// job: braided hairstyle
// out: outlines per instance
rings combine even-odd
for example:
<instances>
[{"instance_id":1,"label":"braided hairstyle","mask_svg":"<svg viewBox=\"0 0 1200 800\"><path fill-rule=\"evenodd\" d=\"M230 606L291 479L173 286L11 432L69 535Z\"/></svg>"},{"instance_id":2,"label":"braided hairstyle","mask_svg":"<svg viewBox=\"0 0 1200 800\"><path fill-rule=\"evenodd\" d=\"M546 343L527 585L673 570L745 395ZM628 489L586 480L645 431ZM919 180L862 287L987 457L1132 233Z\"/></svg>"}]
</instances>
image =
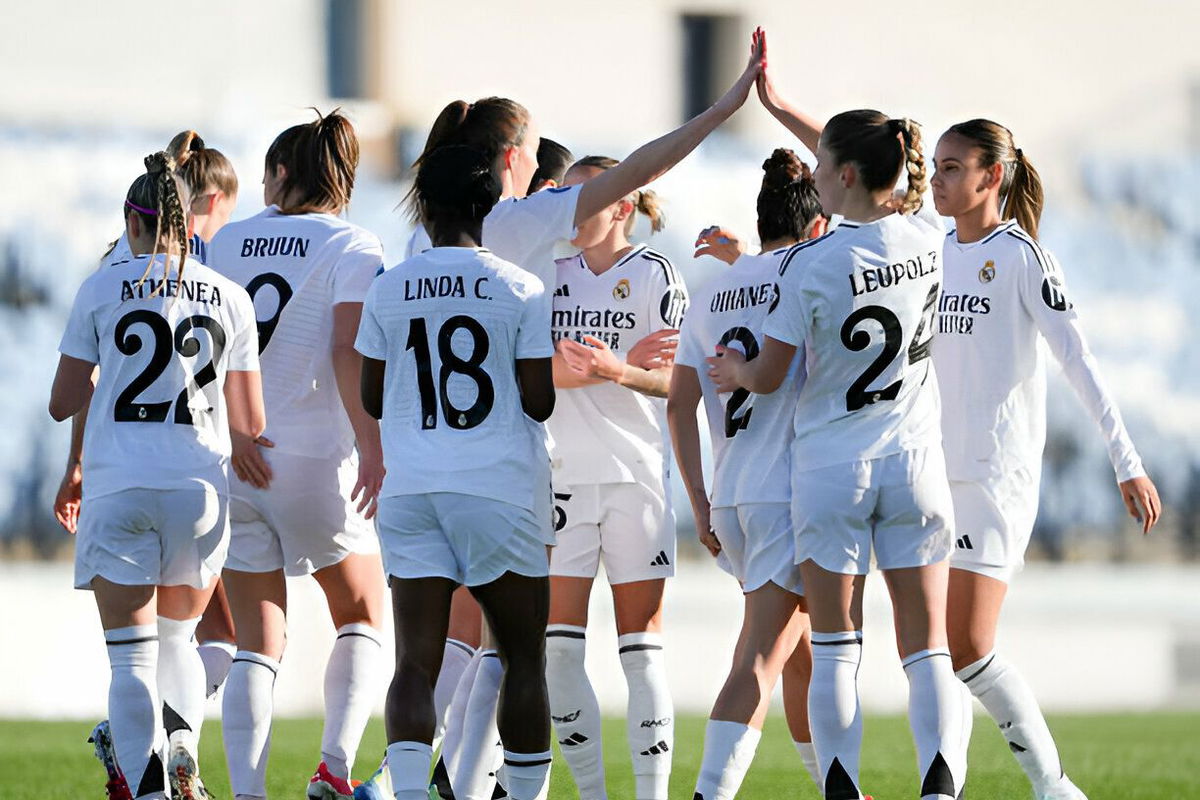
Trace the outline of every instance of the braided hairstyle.
<instances>
[{"instance_id":1,"label":"braided hairstyle","mask_svg":"<svg viewBox=\"0 0 1200 800\"><path fill-rule=\"evenodd\" d=\"M1016 219L1022 228L1036 240L1038 236L1038 228L1044 204L1044 190L1039 174L1020 148L1016 147L1011 131L998 123L985 119L973 119L950 127L946 134L954 134L968 140L979 152L980 166L986 169L998 163L1004 165L999 193L1002 204L1002 220Z\"/></svg>"},{"instance_id":2,"label":"braided hairstyle","mask_svg":"<svg viewBox=\"0 0 1200 800\"><path fill-rule=\"evenodd\" d=\"M126 215L137 215L142 226L155 231L153 249L145 272L139 280L139 285L148 278L155 258L160 251L167 256L163 277L169 277L171 256L179 254L177 277L181 280L189 249L186 205L190 198L186 188L175 172L175 160L164 150L147 156L144 160L146 172L135 180L128 191L125 202ZM165 287L165 281L155 289L155 295Z\"/></svg>"},{"instance_id":3,"label":"braided hairstyle","mask_svg":"<svg viewBox=\"0 0 1200 800\"><path fill-rule=\"evenodd\" d=\"M659 196L653 190L641 189L635 191L625 199L633 203L637 212L642 214L648 218L653 233L660 232L665 226L666 219ZM607 170L619 164L619 160L603 156L585 156L574 163L570 168L585 167ZM632 214L626 221L626 235L632 233L636 220Z\"/></svg>"},{"instance_id":4,"label":"braided hairstyle","mask_svg":"<svg viewBox=\"0 0 1200 800\"><path fill-rule=\"evenodd\" d=\"M794 242L803 240L814 220L823 215L810 168L790 149L776 148L762 166L764 173L761 187L757 200L757 225L760 242L786 240Z\"/></svg>"},{"instance_id":5,"label":"braided hairstyle","mask_svg":"<svg viewBox=\"0 0 1200 800\"><path fill-rule=\"evenodd\" d=\"M821 142L833 156L837 167L850 162L856 165L863 187L871 191L885 190L895 186L902 172L907 175L907 190L900 209L902 213L912 213L920 209L927 186L926 170L919 125L908 118L890 118L876 110L855 110L840 113L831 119L822 133Z\"/></svg>"},{"instance_id":6,"label":"braided hairstyle","mask_svg":"<svg viewBox=\"0 0 1200 800\"><path fill-rule=\"evenodd\" d=\"M462 145L452 145L439 148L426 155L413 187L413 196L421 222L433 238L440 227L448 226L470 228L481 226L484 219L498 200L501 192L500 182L493 169L493 159L483 151Z\"/></svg>"}]
</instances>

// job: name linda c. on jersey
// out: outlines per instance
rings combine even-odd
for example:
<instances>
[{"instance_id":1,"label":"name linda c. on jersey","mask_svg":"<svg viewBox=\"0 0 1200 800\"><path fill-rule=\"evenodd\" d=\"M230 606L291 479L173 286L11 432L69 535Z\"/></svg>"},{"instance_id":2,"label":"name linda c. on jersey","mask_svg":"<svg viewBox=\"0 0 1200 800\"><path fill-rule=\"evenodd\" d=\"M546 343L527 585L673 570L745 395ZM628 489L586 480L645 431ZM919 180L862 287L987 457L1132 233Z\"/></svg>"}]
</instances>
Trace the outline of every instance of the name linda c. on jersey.
<instances>
[{"instance_id":1,"label":"name linda c. on jersey","mask_svg":"<svg viewBox=\"0 0 1200 800\"><path fill-rule=\"evenodd\" d=\"M865 269L858 275L852 273L848 275L853 295L857 296L897 285L904 279L914 280L937 271L938 251L929 251L927 255L908 259L902 263L894 263L885 267Z\"/></svg>"},{"instance_id":2,"label":"name linda c. on jersey","mask_svg":"<svg viewBox=\"0 0 1200 800\"><path fill-rule=\"evenodd\" d=\"M462 276L441 275L415 278L404 278L404 301L446 297L466 298L466 286ZM484 291L489 279L485 277L475 278L473 285L473 298L484 300L492 300L491 296Z\"/></svg>"}]
</instances>

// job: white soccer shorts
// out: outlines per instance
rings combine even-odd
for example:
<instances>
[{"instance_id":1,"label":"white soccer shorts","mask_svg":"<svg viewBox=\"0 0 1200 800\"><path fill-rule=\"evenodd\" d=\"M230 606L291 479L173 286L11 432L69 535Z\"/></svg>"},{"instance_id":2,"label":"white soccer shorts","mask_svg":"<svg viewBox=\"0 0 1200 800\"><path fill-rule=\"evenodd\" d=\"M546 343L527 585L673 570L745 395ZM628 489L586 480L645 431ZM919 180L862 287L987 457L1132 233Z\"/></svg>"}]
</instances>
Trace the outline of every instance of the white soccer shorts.
<instances>
[{"instance_id":1,"label":"white soccer shorts","mask_svg":"<svg viewBox=\"0 0 1200 800\"><path fill-rule=\"evenodd\" d=\"M648 487L637 483L563 486L555 487L555 527L557 531L557 544L552 551L550 569L551 576L594 578L602 560L610 584L614 585L674 576L676 552L675 515L660 487Z\"/></svg>"},{"instance_id":2,"label":"white soccer shorts","mask_svg":"<svg viewBox=\"0 0 1200 800\"><path fill-rule=\"evenodd\" d=\"M230 521L232 533L227 568L239 571L259 573L282 569L289 576L305 575L339 563L350 554L379 553L379 543L373 524L360 514L350 496L357 481L357 455L344 459L324 459L267 451L265 456L274 474L269 489L260 490L231 477Z\"/></svg>"},{"instance_id":3,"label":"white soccer shorts","mask_svg":"<svg viewBox=\"0 0 1200 800\"><path fill-rule=\"evenodd\" d=\"M1007 583L1024 564L1024 554L1029 542L1038 507L1038 485L1028 472L1018 470L997 480L986 482L970 482L952 481L950 485L956 524L955 548L951 557L951 567L977 573Z\"/></svg>"},{"instance_id":4,"label":"white soccer shorts","mask_svg":"<svg viewBox=\"0 0 1200 800\"><path fill-rule=\"evenodd\" d=\"M544 535L534 512L500 500L455 493L433 493L389 496L381 499L378 515L379 535L383 548L385 567L389 575L401 579L442 577L467 586L485 585L510 572L530 577L545 577L548 572Z\"/></svg>"},{"instance_id":5,"label":"white soccer shorts","mask_svg":"<svg viewBox=\"0 0 1200 800\"><path fill-rule=\"evenodd\" d=\"M75 553L75 587L88 590L93 578L100 577L119 585L191 586L198 589L207 587L222 570L229 544L228 499L211 488L170 490L132 489L88 499L81 506Z\"/></svg>"},{"instance_id":6,"label":"white soccer shorts","mask_svg":"<svg viewBox=\"0 0 1200 800\"><path fill-rule=\"evenodd\" d=\"M954 515L941 447L932 447L898 453L871 460L848 462L794 473L792 477L792 513L796 538L796 563L811 559L822 568L835 573L860 575L868 573L872 551L881 570L926 566L949 558L953 545Z\"/></svg>"},{"instance_id":7,"label":"white soccer shorts","mask_svg":"<svg viewBox=\"0 0 1200 800\"><path fill-rule=\"evenodd\" d=\"M717 561L738 580L747 594L771 582L786 590L799 595L804 594L799 568L795 562L795 538L792 528L790 503L754 503L737 506L712 508L710 514L711 526L721 544L724 558Z\"/></svg>"}]
</instances>

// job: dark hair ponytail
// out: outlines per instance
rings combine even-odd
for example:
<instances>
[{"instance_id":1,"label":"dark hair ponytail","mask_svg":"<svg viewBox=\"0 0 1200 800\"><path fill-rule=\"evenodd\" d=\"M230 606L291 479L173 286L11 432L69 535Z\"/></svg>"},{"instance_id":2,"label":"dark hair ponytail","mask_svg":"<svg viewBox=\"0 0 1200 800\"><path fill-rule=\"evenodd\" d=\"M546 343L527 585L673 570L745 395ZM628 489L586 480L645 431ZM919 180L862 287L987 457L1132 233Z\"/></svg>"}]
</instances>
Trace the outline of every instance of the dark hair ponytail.
<instances>
[{"instance_id":1,"label":"dark hair ponytail","mask_svg":"<svg viewBox=\"0 0 1200 800\"><path fill-rule=\"evenodd\" d=\"M1003 167L999 193L1002 204L1002 220L1016 219L1019 225L1036 240L1044 203L1044 190L1039 174L1020 148L1015 147L1013 135L1008 128L988 119L977 118L950 126L946 133L963 137L979 150L979 165L986 169L998 163Z\"/></svg>"},{"instance_id":2,"label":"dark hair ponytail","mask_svg":"<svg viewBox=\"0 0 1200 800\"><path fill-rule=\"evenodd\" d=\"M757 224L760 243L782 240L801 241L814 220L823 214L810 170L791 149L777 148L762 166L764 174L757 200Z\"/></svg>"},{"instance_id":3,"label":"dark hair ponytail","mask_svg":"<svg viewBox=\"0 0 1200 800\"><path fill-rule=\"evenodd\" d=\"M475 227L481 224L499 198L501 191L500 183L494 172L492 159L480 150L460 145L452 145L439 148L426 155L413 187L413 195L420 219L432 237L439 226L452 225Z\"/></svg>"},{"instance_id":4,"label":"dark hair ponytail","mask_svg":"<svg viewBox=\"0 0 1200 800\"><path fill-rule=\"evenodd\" d=\"M281 210L289 214L342 209L350 203L359 159L359 143L352 124L336 109L328 115L317 114L317 119L309 123L290 127L277 136L266 154L266 166L269 171L283 165L287 173L278 198Z\"/></svg>"},{"instance_id":5,"label":"dark hair ponytail","mask_svg":"<svg viewBox=\"0 0 1200 800\"><path fill-rule=\"evenodd\" d=\"M412 164L418 176L427 157L439 148L450 145L460 145L470 147L483 153L493 162L508 148L522 145L530 119L529 112L521 104L507 98L487 97L472 103L456 100L444 107L435 120L421 154ZM421 216L416 201L415 186L410 189L402 202L415 220Z\"/></svg>"},{"instance_id":6,"label":"dark hair ponytail","mask_svg":"<svg viewBox=\"0 0 1200 800\"><path fill-rule=\"evenodd\" d=\"M531 194L536 191L549 181L553 181L556 185L561 184L567 170L574 160L573 154L564 145L542 136L539 143L537 154L537 160L538 166L527 190L526 194Z\"/></svg>"}]
</instances>

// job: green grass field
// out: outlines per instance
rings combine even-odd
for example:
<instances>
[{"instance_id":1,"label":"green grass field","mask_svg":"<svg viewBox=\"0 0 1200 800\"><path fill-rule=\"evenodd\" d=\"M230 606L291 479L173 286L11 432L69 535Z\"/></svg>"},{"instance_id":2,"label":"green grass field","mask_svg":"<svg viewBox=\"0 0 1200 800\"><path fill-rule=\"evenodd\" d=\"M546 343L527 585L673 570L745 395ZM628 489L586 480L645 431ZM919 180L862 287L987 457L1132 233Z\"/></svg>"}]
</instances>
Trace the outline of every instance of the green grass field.
<instances>
[{"instance_id":1,"label":"green grass field","mask_svg":"<svg viewBox=\"0 0 1200 800\"><path fill-rule=\"evenodd\" d=\"M1158 713L1129 715L1058 716L1051 719L1068 772L1093 800L1146 800L1200 798L1200 713ZM84 742L92 723L0 721L0 799L85 800L103 797L104 772ZM879 800L916 797L914 755L906 720L901 717L869 717L863 753L862 787ZM803 800L819 797L792 747L782 719L770 719L755 762L739 796L756 800ZM1031 797L1028 786L999 733L985 717L976 717L967 790L970 800ZM315 720L280 720L275 726L268 784L272 799L303 798L304 786L317 761L321 725ZM701 756L704 720L693 715L678 720L671 796L690 799ZM605 727L609 791L614 800L632 798L632 781L622 721L612 720ZM202 747L202 767L206 783L216 798L230 798L224 767L219 725L213 720L206 725ZM355 777L366 778L376 766L384 742L381 722L375 720L366 735ZM551 798L575 798L573 784L563 761L556 759L552 775Z\"/></svg>"}]
</instances>

